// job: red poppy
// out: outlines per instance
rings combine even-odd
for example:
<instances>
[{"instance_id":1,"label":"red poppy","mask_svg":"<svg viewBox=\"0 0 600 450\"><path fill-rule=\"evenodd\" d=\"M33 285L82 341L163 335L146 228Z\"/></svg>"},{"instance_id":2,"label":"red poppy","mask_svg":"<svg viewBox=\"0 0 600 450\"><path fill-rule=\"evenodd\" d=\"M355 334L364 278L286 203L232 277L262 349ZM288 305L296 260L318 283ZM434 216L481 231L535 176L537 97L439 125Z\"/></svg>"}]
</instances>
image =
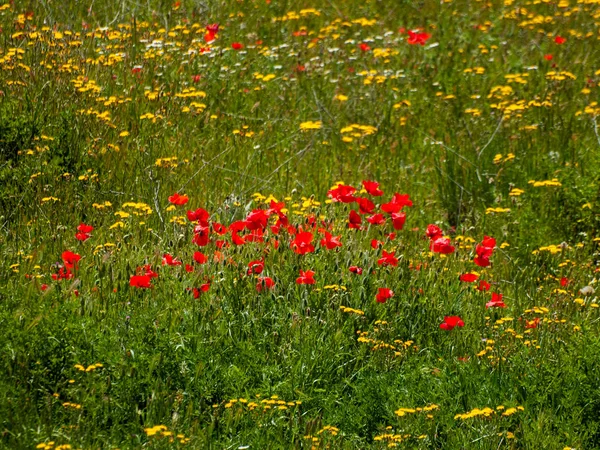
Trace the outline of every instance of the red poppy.
<instances>
[{"instance_id":1,"label":"red poppy","mask_svg":"<svg viewBox=\"0 0 600 450\"><path fill-rule=\"evenodd\" d=\"M197 74L192 77L192 81L195 83L198 83L201 79L201 75Z\"/></svg>"},{"instance_id":2,"label":"red poppy","mask_svg":"<svg viewBox=\"0 0 600 450\"><path fill-rule=\"evenodd\" d=\"M220 25L218 23L214 23L206 26L206 30L211 33L215 34L218 33Z\"/></svg>"},{"instance_id":3,"label":"red poppy","mask_svg":"<svg viewBox=\"0 0 600 450\"><path fill-rule=\"evenodd\" d=\"M565 43L567 39L563 37L559 36L556 36L554 40L555 43L559 45L561 45Z\"/></svg>"},{"instance_id":4,"label":"red poppy","mask_svg":"<svg viewBox=\"0 0 600 450\"><path fill-rule=\"evenodd\" d=\"M379 303L385 303L388 299L393 297L394 296L394 292L388 288L380 288L378 289L378 293L376 296L376 301Z\"/></svg>"},{"instance_id":5,"label":"red poppy","mask_svg":"<svg viewBox=\"0 0 600 450\"><path fill-rule=\"evenodd\" d=\"M266 210L258 209L254 209L246 218L246 228L250 230L255 230L259 229L264 230L268 224L269 215Z\"/></svg>"},{"instance_id":6,"label":"red poppy","mask_svg":"<svg viewBox=\"0 0 600 450\"><path fill-rule=\"evenodd\" d=\"M570 281L568 278L564 277L563 276L560 280L560 285L563 287L565 287L569 285Z\"/></svg>"},{"instance_id":7,"label":"red poppy","mask_svg":"<svg viewBox=\"0 0 600 450\"><path fill-rule=\"evenodd\" d=\"M378 265L387 266L397 266L398 262L398 259L394 256L394 252L387 252L383 249L383 254L381 258L377 261Z\"/></svg>"},{"instance_id":8,"label":"red poppy","mask_svg":"<svg viewBox=\"0 0 600 450\"><path fill-rule=\"evenodd\" d=\"M372 214L375 208L375 204L373 202L366 198L356 198L356 201L359 207L359 214Z\"/></svg>"},{"instance_id":9,"label":"red poppy","mask_svg":"<svg viewBox=\"0 0 600 450\"><path fill-rule=\"evenodd\" d=\"M152 287L151 282L151 277L148 275L135 275L130 277L130 286L141 288L150 288Z\"/></svg>"},{"instance_id":10,"label":"red poppy","mask_svg":"<svg viewBox=\"0 0 600 450\"><path fill-rule=\"evenodd\" d=\"M145 275L150 277L151 278L158 278L158 274L151 269L151 264L147 264L142 267L138 267L136 271L137 275Z\"/></svg>"},{"instance_id":11,"label":"red poppy","mask_svg":"<svg viewBox=\"0 0 600 450\"><path fill-rule=\"evenodd\" d=\"M300 275L301 276L296 279L296 284L315 284L314 276L315 272L310 270L306 271L300 270Z\"/></svg>"},{"instance_id":12,"label":"red poppy","mask_svg":"<svg viewBox=\"0 0 600 450\"><path fill-rule=\"evenodd\" d=\"M163 256L162 261L162 265L177 266L182 265L181 261L173 257L172 255L165 253Z\"/></svg>"},{"instance_id":13,"label":"red poppy","mask_svg":"<svg viewBox=\"0 0 600 450\"><path fill-rule=\"evenodd\" d=\"M376 239L372 239L374 240L371 240L371 246L374 250L375 249L382 247L384 244L385 243Z\"/></svg>"},{"instance_id":14,"label":"red poppy","mask_svg":"<svg viewBox=\"0 0 600 450\"><path fill-rule=\"evenodd\" d=\"M412 207L413 203L408 194L403 194L395 193L390 201L390 202L381 205L381 210L387 213L391 214L400 212L403 207L406 206Z\"/></svg>"},{"instance_id":15,"label":"red poppy","mask_svg":"<svg viewBox=\"0 0 600 450\"><path fill-rule=\"evenodd\" d=\"M206 43L210 43L214 41L216 38L216 34L209 31L204 36L204 40Z\"/></svg>"},{"instance_id":16,"label":"red poppy","mask_svg":"<svg viewBox=\"0 0 600 450\"><path fill-rule=\"evenodd\" d=\"M210 283L205 283L200 286L200 288L193 288L193 293L194 299L198 299L200 297L201 293L207 292L210 288Z\"/></svg>"},{"instance_id":17,"label":"red poppy","mask_svg":"<svg viewBox=\"0 0 600 450\"><path fill-rule=\"evenodd\" d=\"M374 181L364 180L362 183L364 188L367 192L369 195L376 196L381 196L385 193L383 191L379 189L379 183Z\"/></svg>"},{"instance_id":18,"label":"red poppy","mask_svg":"<svg viewBox=\"0 0 600 450\"><path fill-rule=\"evenodd\" d=\"M291 241L290 246L294 251L296 253L302 255L308 253L314 252L315 249L311 242L312 242L313 238L313 234L309 232L301 232L295 235L295 239Z\"/></svg>"},{"instance_id":19,"label":"red poppy","mask_svg":"<svg viewBox=\"0 0 600 450\"><path fill-rule=\"evenodd\" d=\"M370 46L369 45L365 43L360 43L359 46L360 50L364 52L371 50Z\"/></svg>"},{"instance_id":20,"label":"red poppy","mask_svg":"<svg viewBox=\"0 0 600 450\"><path fill-rule=\"evenodd\" d=\"M385 218L382 213L378 213L371 216L367 217L367 221L373 225L381 225L385 223Z\"/></svg>"},{"instance_id":21,"label":"red poppy","mask_svg":"<svg viewBox=\"0 0 600 450\"><path fill-rule=\"evenodd\" d=\"M193 266L189 264L185 264L185 268L186 272L190 273L194 271L194 267Z\"/></svg>"},{"instance_id":22,"label":"red poppy","mask_svg":"<svg viewBox=\"0 0 600 450\"><path fill-rule=\"evenodd\" d=\"M464 327L464 323L462 319L458 316L445 316L443 321L439 326L439 328L445 330L449 331L456 327Z\"/></svg>"},{"instance_id":23,"label":"red poppy","mask_svg":"<svg viewBox=\"0 0 600 450\"><path fill-rule=\"evenodd\" d=\"M194 261L199 264L203 264L207 263L208 259L207 256L202 253L198 251L196 251L195 253L194 251L193 257Z\"/></svg>"},{"instance_id":24,"label":"red poppy","mask_svg":"<svg viewBox=\"0 0 600 450\"><path fill-rule=\"evenodd\" d=\"M340 242L341 236L334 236L330 233L329 232L325 232L325 237L321 239L320 244L322 247L326 247L327 249L331 250L337 247L341 247L342 245L341 240Z\"/></svg>"},{"instance_id":25,"label":"red poppy","mask_svg":"<svg viewBox=\"0 0 600 450\"><path fill-rule=\"evenodd\" d=\"M194 228L194 233L193 242L200 247L208 245L209 239L210 227L201 225L196 225Z\"/></svg>"},{"instance_id":26,"label":"red poppy","mask_svg":"<svg viewBox=\"0 0 600 450\"><path fill-rule=\"evenodd\" d=\"M258 282L256 285L256 289L259 293L266 289L273 289L275 285L275 282L269 277L260 277L258 278Z\"/></svg>"},{"instance_id":27,"label":"red poppy","mask_svg":"<svg viewBox=\"0 0 600 450\"><path fill-rule=\"evenodd\" d=\"M360 216L355 210L351 210L349 214L349 217L348 228L355 229L360 229L361 227L362 220Z\"/></svg>"},{"instance_id":28,"label":"red poppy","mask_svg":"<svg viewBox=\"0 0 600 450\"><path fill-rule=\"evenodd\" d=\"M70 270L75 268L76 270L77 268L79 260L80 262L81 257L80 255L75 253L68 250L67 250L62 253L62 259L66 268Z\"/></svg>"},{"instance_id":29,"label":"red poppy","mask_svg":"<svg viewBox=\"0 0 600 450\"><path fill-rule=\"evenodd\" d=\"M41 291L45 291L50 287L46 284L42 284L40 287Z\"/></svg>"},{"instance_id":30,"label":"red poppy","mask_svg":"<svg viewBox=\"0 0 600 450\"><path fill-rule=\"evenodd\" d=\"M51 275L52 279L55 280L68 279L72 279L73 275L69 269L61 267L57 273Z\"/></svg>"},{"instance_id":31,"label":"red poppy","mask_svg":"<svg viewBox=\"0 0 600 450\"><path fill-rule=\"evenodd\" d=\"M199 224L204 226L208 226L208 221L210 216L208 212L204 209L203 208L199 208L194 211L188 210L186 214L189 221L192 222L198 221Z\"/></svg>"},{"instance_id":32,"label":"red poppy","mask_svg":"<svg viewBox=\"0 0 600 450\"><path fill-rule=\"evenodd\" d=\"M393 228L396 230L402 230L404 226L406 219L406 214L401 212L397 213L392 213L391 217L392 219Z\"/></svg>"},{"instance_id":33,"label":"red poppy","mask_svg":"<svg viewBox=\"0 0 600 450\"><path fill-rule=\"evenodd\" d=\"M189 200L188 196L184 194L185 195L180 195L176 192L171 196L168 197L168 201L173 204L178 206L186 204Z\"/></svg>"},{"instance_id":34,"label":"red poppy","mask_svg":"<svg viewBox=\"0 0 600 450\"><path fill-rule=\"evenodd\" d=\"M491 264L489 260L493 253L494 249L496 245L496 241L493 237L485 236L481 244L476 245L476 256L474 259L475 264L481 267L487 267Z\"/></svg>"},{"instance_id":35,"label":"red poppy","mask_svg":"<svg viewBox=\"0 0 600 450\"><path fill-rule=\"evenodd\" d=\"M489 291L489 290L491 286L487 281L483 280L481 280L477 288L477 290L482 291Z\"/></svg>"},{"instance_id":36,"label":"red poppy","mask_svg":"<svg viewBox=\"0 0 600 450\"><path fill-rule=\"evenodd\" d=\"M361 267L355 266L350 266L349 269L350 272L359 275L363 273L363 269Z\"/></svg>"},{"instance_id":37,"label":"red poppy","mask_svg":"<svg viewBox=\"0 0 600 450\"><path fill-rule=\"evenodd\" d=\"M247 275L255 274L259 274L263 272L264 268L264 260L254 260L249 263L248 264Z\"/></svg>"},{"instance_id":38,"label":"red poppy","mask_svg":"<svg viewBox=\"0 0 600 450\"><path fill-rule=\"evenodd\" d=\"M409 37L407 41L409 44L414 45L425 45L426 41L432 36L430 34L422 32L422 33L417 32L417 33L413 32L410 30L408 30Z\"/></svg>"},{"instance_id":39,"label":"red poppy","mask_svg":"<svg viewBox=\"0 0 600 450\"><path fill-rule=\"evenodd\" d=\"M91 238L91 234L79 232L75 234L75 238L80 241L85 241L90 238Z\"/></svg>"},{"instance_id":40,"label":"red poppy","mask_svg":"<svg viewBox=\"0 0 600 450\"><path fill-rule=\"evenodd\" d=\"M88 234L92 232L94 229L94 227L90 225L87 225L83 223L79 223L81 224L77 227L77 231Z\"/></svg>"},{"instance_id":41,"label":"red poppy","mask_svg":"<svg viewBox=\"0 0 600 450\"><path fill-rule=\"evenodd\" d=\"M227 233L228 229L227 227L219 223L213 223L212 226L214 231L219 235L223 235Z\"/></svg>"},{"instance_id":42,"label":"red poppy","mask_svg":"<svg viewBox=\"0 0 600 450\"><path fill-rule=\"evenodd\" d=\"M492 293L492 300L487 303L486 304L486 308L495 307L505 308L506 304L502 301L502 294Z\"/></svg>"},{"instance_id":43,"label":"red poppy","mask_svg":"<svg viewBox=\"0 0 600 450\"><path fill-rule=\"evenodd\" d=\"M231 46L232 48L233 49L237 51L237 50L241 50L243 47L243 45L241 43L237 42L233 42Z\"/></svg>"},{"instance_id":44,"label":"red poppy","mask_svg":"<svg viewBox=\"0 0 600 450\"><path fill-rule=\"evenodd\" d=\"M459 280L463 282L471 283L475 281L479 278L479 275L472 273L466 273L461 275L460 274Z\"/></svg>"},{"instance_id":45,"label":"red poppy","mask_svg":"<svg viewBox=\"0 0 600 450\"><path fill-rule=\"evenodd\" d=\"M451 245L450 238L443 238L441 237L431 241L430 250L433 252L443 254L450 254L455 251L455 247Z\"/></svg>"},{"instance_id":46,"label":"red poppy","mask_svg":"<svg viewBox=\"0 0 600 450\"><path fill-rule=\"evenodd\" d=\"M353 194L357 189L351 186L340 184L335 188L328 191L327 196L335 202L350 203L354 202L356 199Z\"/></svg>"},{"instance_id":47,"label":"red poppy","mask_svg":"<svg viewBox=\"0 0 600 450\"><path fill-rule=\"evenodd\" d=\"M427 237L433 240L440 238L444 235L443 234L442 230L435 224L431 224L427 226L426 233Z\"/></svg>"},{"instance_id":48,"label":"red poppy","mask_svg":"<svg viewBox=\"0 0 600 450\"><path fill-rule=\"evenodd\" d=\"M553 55L551 54L546 54L545 56L544 54L544 59L548 61L551 61L553 59Z\"/></svg>"}]
</instances>

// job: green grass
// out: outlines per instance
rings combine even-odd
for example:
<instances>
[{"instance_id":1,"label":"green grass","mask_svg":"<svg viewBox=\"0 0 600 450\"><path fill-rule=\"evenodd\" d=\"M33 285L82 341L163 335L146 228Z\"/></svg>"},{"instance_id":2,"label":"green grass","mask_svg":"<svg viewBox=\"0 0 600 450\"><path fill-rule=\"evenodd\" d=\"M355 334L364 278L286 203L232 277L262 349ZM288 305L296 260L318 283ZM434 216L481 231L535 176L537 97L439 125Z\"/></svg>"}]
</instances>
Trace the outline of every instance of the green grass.
<instances>
[{"instance_id":1,"label":"green grass","mask_svg":"<svg viewBox=\"0 0 600 450\"><path fill-rule=\"evenodd\" d=\"M333 1L139 2L15 2L0 8L0 447L7 448L298 448L511 448L600 448L599 308L593 289L598 275L600 224L599 45L600 10L596 1L415 2ZM254 209L269 210L272 198L284 203L291 228L273 229L278 215L272 211L263 236L236 246L231 230L221 237L213 230L207 246L193 244L194 224L186 218L186 210L207 209L211 224L243 222ZM327 193L339 182L358 188L355 195L375 202L375 212L396 193L411 195L403 229L395 231L386 212L384 225L370 225L362 214L364 230L348 229L348 215L358 204L331 201ZM427 225L436 223L457 250L445 256L431 251ZM476 247L488 235L497 239L489 268L474 265ZM314 250L300 256L291 247L295 232L312 231ZM131 286L130 281L147 264L158 274L148 289ZM66 279L53 279L65 265L65 249L82 256ZM343 246L330 250L319 244L326 230L340 237ZM362 189L362 180L377 180L385 195L375 198ZM460 316L465 325L449 331L439 328L445 316ZM407 29L430 34L424 45L410 45ZM301 270L314 270L315 285L296 284ZM485 308L493 292L502 295L507 308ZM384 250L396 254L397 267L377 264ZM94 227L86 241L75 238L80 222ZM257 293L258 277L271 277L275 287ZM206 25L220 24L215 41L205 43ZM174 206L168 200L175 192L190 197L187 205ZM264 272L247 274L249 262L264 259ZM383 304L375 300L380 287L395 293ZM162 264L165 253L184 263L178 267ZM459 275L478 272L475 283L460 282ZM208 256L205 265L193 261L196 250ZM482 279L492 284L489 292L475 289ZM360 266L363 274L350 273L349 266ZM193 289L211 284L195 298Z\"/></svg>"}]
</instances>

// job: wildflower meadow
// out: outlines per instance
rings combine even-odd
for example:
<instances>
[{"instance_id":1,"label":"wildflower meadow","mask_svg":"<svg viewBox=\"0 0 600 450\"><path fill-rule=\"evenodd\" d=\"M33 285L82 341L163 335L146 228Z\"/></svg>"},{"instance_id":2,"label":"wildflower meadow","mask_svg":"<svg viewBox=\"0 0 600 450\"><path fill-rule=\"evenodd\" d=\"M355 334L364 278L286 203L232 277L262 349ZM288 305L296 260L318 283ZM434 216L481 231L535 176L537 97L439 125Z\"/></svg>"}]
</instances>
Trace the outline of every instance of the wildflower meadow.
<instances>
[{"instance_id":1,"label":"wildflower meadow","mask_svg":"<svg viewBox=\"0 0 600 450\"><path fill-rule=\"evenodd\" d=\"M600 179L600 0L214 0L25 0L0 4L0 449L384 449L600 449Z\"/></svg>"}]
</instances>

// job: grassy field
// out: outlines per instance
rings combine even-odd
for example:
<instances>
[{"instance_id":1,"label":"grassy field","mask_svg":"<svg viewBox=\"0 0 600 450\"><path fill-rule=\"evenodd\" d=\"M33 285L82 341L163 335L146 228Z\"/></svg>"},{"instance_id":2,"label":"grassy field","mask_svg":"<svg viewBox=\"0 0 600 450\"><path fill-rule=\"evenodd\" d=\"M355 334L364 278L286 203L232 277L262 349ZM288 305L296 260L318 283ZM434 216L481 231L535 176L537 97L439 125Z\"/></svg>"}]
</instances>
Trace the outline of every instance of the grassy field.
<instances>
[{"instance_id":1,"label":"grassy field","mask_svg":"<svg viewBox=\"0 0 600 450\"><path fill-rule=\"evenodd\" d=\"M0 447L14 449L318 448L600 449L600 307L595 293L600 270L600 2L596 0L289 1L29 0L0 6Z\"/></svg>"}]
</instances>

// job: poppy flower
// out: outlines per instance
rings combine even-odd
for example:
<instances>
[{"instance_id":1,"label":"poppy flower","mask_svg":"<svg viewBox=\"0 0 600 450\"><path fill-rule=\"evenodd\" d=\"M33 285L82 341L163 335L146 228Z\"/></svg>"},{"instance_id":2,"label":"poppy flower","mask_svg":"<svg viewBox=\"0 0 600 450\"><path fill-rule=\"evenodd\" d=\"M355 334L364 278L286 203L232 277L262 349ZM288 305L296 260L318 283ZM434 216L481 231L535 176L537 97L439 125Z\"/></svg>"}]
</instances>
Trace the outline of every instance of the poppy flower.
<instances>
[{"instance_id":1,"label":"poppy flower","mask_svg":"<svg viewBox=\"0 0 600 450\"><path fill-rule=\"evenodd\" d=\"M384 244L385 243L376 239L372 239L374 240L371 240L371 246L373 249L377 249L383 246Z\"/></svg>"},{"instance_id":2,"label":"poppy flower","mask_svg":"<svg viewBox=\"0 0 600 450\"><path fill-rule=\"evenodd\" d=\"M385 218L382 213L377 213L373 215L368 217L367 218L366 220L373 225L381 225L385 223Z\"/></svg>"},{"instance_id":3,"label":"poppy flower","mask_svg":"<svg viewBox=\"0 0 600 450\"><path fill-rule=\"evenodd\" d=\"M185 268L186 272L190 273L194 271L194 267L193 266L189 264L185 264Z\"/></svg>"},{"instance_id":4,"label":"poppy flower","mask_svg":"<svg viewBox=\"0 0 600 450\"><path fill-rule=\"evenodd\" d=\"M545 56L544 54L544 59L548 61L551 61L553 59L553 55L551 54L546 54Z\"/></svg>"},{"instance_id":5,"label":"poppy flower","mask_svg":"<svg viewBox=\"0 0 600 450\"><path fill-rule=\"evenodd\" d=\"M487 267L491 265L490 260L489 260L493 253L494 249L496 245L496 241L493 237L485 236L481 244L476 245L476 256L474 259L475 264L481 267Z\"/></svg>"},{"instance_id":6,"label":"poppy flower","mask_svg":"<svg viewBox=\"0 0 600 450\"><path fill-rule=\"evenodd\" d=\"M489 290L491 286L487 281L483 280L481 280L477 288L477 290L482 291L489 291Z\"/></svg>"},{"instance_id":7,"label":"poppy flower","mask_svg":"<svg viewBox=\"0 0 600 450\"><path fill-rule=\"evenodd\" d=\"M152 270L150 264L147 264L142 267L138 267L136 271L137 275L145 275L151 278L158 278L158 274Z\"/></svg>"},{"instance_id":8,"label":"poppy flower","mask_svg":"<svg viewBox=\"0 0 600 450\"><path fill-rule=\"evenodd\" d=\"M506 304L502 301L502 294L492 293L492 300L487 303L486 304L486 308L495 307L505 308Z\"/></svg>"},{"instance_id":9,"label":"poppy flower","mask_svg":"<svg viewBox=\"0 0 600 450\"><path fill-rule=\"evenodd\" d=\"M565 287L569 285L570 281L568 278L564 277L563 276L560 280L560 285L563 287Z\"/></svg>"},{"instance_id":10,"label":"poppy flower","mask_svg":"<svg viewBox=\"0 0 600 450\"><path fill-rule=\"evenodd\" d=\"M199 208L194 211L188 210L186 214L189 221L192 222L197 222L201 225L208 226L208 222L210 215L204 208Z\"/></svg>"},{"instance_id":11,"label":"poppy flower","mask_svg":"<svg viewBox=\"0 0 600 450\"><path fill-rule=\"evenodd\" d=\"M232 48L233 49L237 51L237 50L241 50L243 47L243 45L241 43L237 42L233 42L231 46Z\"/></svg>"},{"instance_id":12,"label":"poppy flower","mask_svg":"<svg viewBox=\"0 0 600 450\"><path fill-rule=\"evenodd\" d=\"M249 263L248 264L247 275L255 274L259 274L263 272L264 268L264 261L262 260L254 260Z\"/></svg>"},{"instance_id":13,"label":"poppy flower","mask_svg":"<svg viewBox=\"0 0 600 450\"><path fill-rule=\"evenodd\" d=\"M426 236L432 240L434 240L442 237L443 236L443 232L442 231L437 225L433 224L429 224L427 227L426 232Z\"/></svg>"},{"instance_id":14,"label":"poppy flower","mask_svg":"<svg viewBox=\"0 0 600 450\"><path fill-rule=\"evenodd\" d=\"M362 220L360 216L355 210L351 210L349 214L348 228L353 229L359 229L361 228Z\"/></svg>"},{"instance_id":15,"label":"poppy flower","mask_svg":"<svg viewBox=\"0 0 600 450\"><path fill-rule=\"evenodd\" d=\"M162 265L177 266L182 265L182 262L171 255L167 253L166 252L163 256L162 261Z\"/></svg>"},{"instance_id":16,"label":"poppy flower","mask_svg":"<svg viewBox=\"0 0 600 450\"><path fill-rule=\"evenodd\" d=\"M568 40L565 38L560 36L556 36L554 40L554 41L557 45L561 45L563 44Z\"/></svg>"},{"instance_id":17,"label":"poppy flower","mask_svg":"<svg viewBox=\"0 0 600 450\"><path fill-rule=\"evenodd\" d=\"M80 262L81 257L80 255L75 253L68 250L67 250L63 252L61 256L66 268L70 270L71 269L75 268L76 270L79 260Z\"/></svg>"},{"instance_id":18,"label":"poppy flower","mask_svg":"<svg viewBox=\"0 0 600 450\"><path fill-rule=\"evenodd\" d=\"M378 265L387 266L397 266L398 264L398 259L394 256L394 252L386 252L384 249L382 257L377 261Z\"/></svg>"},{"instance_id":19,"label":"poppy flower","mask_svg":"<svg viewBox=\"0 0 600 450\"><path fill-rule=\"evenodd\" d=\"M370 50L371 50L370 46L367 44L363 42L364 43L359 44L359 47L361 51L366 52Z\"/></svg>"},{"instance_id":20,"label":"poppy flower","mask_svg":"<svg viewBox=\"0 0 600 450\"><path fill-rule=\"evenodd\" d=\"M291 241L290 246L294 251L296 253L302 255L309 253L314 252L315 249L311 242L312 242L313 238L313 234L309 232L300 232L295 236L294 240Z\"/></svg>"},{"instance_id":21,"label":"poppy flower","mask_svg":"<svg viewBox=\"0 0 600 450\"><path fill-rule=\"evenodd\" d=\"M188 196L184 194L185 195L180 195L176 192L171 196L168 197L168 201L172 204L179 206L186 204L189 200Z\"/></svg>"},{"instance_id":22,"label":"poppy flower","mask_svg":"<svg viewBox=\"0 0 600 450\"><path fill-rule=\"evenodd\" d=\"M259 293L265 290L273 289L275 285L275 282L269 277L260 277L258 278L258 282L256 285L256 289Z\"/></svg>"},{"instance_id":23,"label":"poppy flower","mask_svg":"<svg viewBox=\"0 0 600 450\"><path fill-rule=\"evenodd\" d=\"M409 37L407 41L409 45L425 45L426 41L432 36L430 34L422 32L422 33L417 32L417 33L413 32L409 29L408 32Z\"/></svg>"},{"instance_id":24,"label":"poppy flower","mask_svg":"<svg viewBox=\"0 0 600 450\"><path fill-rule=\"evenodd\" d=\"M204 36L203 38L206 43L209 44L215 40L216 38L216 34L210 31L208 31Z\"/></svg>"},{"instance_id":25,"label":"poppy flower","mask_svg":"<svg viewBox=\"0 0 600 450\"><path fill-rule=\"evenodd\" d=\"M363 273L363 269L361 267L355 266L350 266L349 269L350 272L355 274L359 275Z\"/></svg>"},{"instance_id":26,"label":"poppy flower","mask_svg":"<svg viewBox=\"0 0 600 450\"><path fill-rule=\"evenodd\" d=\"M329 232L325 232L325 237L321 239L320 244L322 247L326 247L329 251L337 247L341 247L342 245L341 240L340 242L341 236L334 236L330 233Z\"/></svg>"},{"instance_id":27,"label":"poppy flower","mask_svg":"<svg viewBox=\"0 0 600 450\"><path fill-rule=\"evenodd\" d=\"M300 270L300 275L296 280L296 284L315 284L314 276L315 272L310 270L306 271Z\"/></svg>"},{"instance_id":28,"label":"poppy flower","mask_svg":"<svg viewBox=\"0 0 600 450\"><path fill-rule=\"evenodd\" d=\"M211 33L215 34L218 33L220 25L218 23L214 23L206 26L206 30Z\"/></svg>"},{"instance_id":29,"label":"poppy flower","mask_svg":"<svg viewBox=\"0 0 600 450\"><path fill-rule=\"evenodd\" d=\"M207 256L202 253L198 251L196 251L195 253L194 251L193 257L194 261L199 264L203 264L207 263L208 259Z\"/></svg>"},{"instance_id":30,"label":"poppy flower","mask_svg":"<svg viewBox=\"0 0 600 450\"><path fill-rule=\"evenodd\" d=\"M258 209L254 209L246 218L246 228L250 230L255 230L259 229L264 230L268 224L269 215L266 210Z\"/></svg>"},{"instance_id":31,"label":"poppy flower","mask_svg":"<svg viewBox=\"0 0 600 450\"><path fill-rule=\"evenodd\" d=\"M79 232L75 234L75 238L80 241L85 241L90 238L91 238L91 234Z\"/></svg>"},{"instance_id":32,"label":"poppy flower","mask_svg":"<svg viewBox=\"0 0 600 450\"><path fill-rule=\"evenodd\" d=\"M439 328L445 330L449 331L456 327L464 327L464 323L462 319L458 316L445 316L443 321L439 326Z\"/></svg>"},{"instance_id":33,"label":"poppy flower","mask_svg":"<svg viewBox=\"0 0 600 450\"><path fill-rule=\"evenodd\" d=\"M443 238L441 237L431 241L430 250L435 253L446 254L450 254L455 251L455 247L451 245L449 238Z\"/></svg>"},{"instance_id":34,"label":"poppy flower","mask_svg":"<svg viewBox=\"0 0 600 450\"><path fill-rule=\"evenodd\" d=\"M213 223L212 226L214 231L219 235L223 235L227 233L228 229L227 227L219 223Z\"/></svg>"},{"instance_id":35,"label":"poppy flower","mask_svg":"<svg viewBox=\"0 0 600 450\"><path fill-rule=\"evenodd\" d=\"M194 228L194 233L193 242L200 247L208 245L210 228L208 226L196 225Z\"/></svg>"},{"instance_id":36,"label":"poppy flower","mask_svg":"<svg viewBox=\"0 0 600 450\"><path fill-rule=\"evenodd\" d=\"M388 299L393 297L394 296L394 292L388 288L379 288L376 297L376 301L379 303L385 303Z\"/></svg>"},{"instance_id":37,"label":"poppy flower","mask_svg":"<svg viewBox=\"0 0 600 450\"><path fill-rule=\"evenodd\" d=\"M412 207L413 203L408 194L403 194L395 193L390 201L390 202L381 205L381 210L387 213L391 214L400 212L403 207L406 206Z\"/></svg>"},{"instance_id":38,"label":"poppy flower","mask_svg":"<svg viewBox=\"0 0 600 450\"><path fill-rule=\"evenodd\" d=\"M143 288L150 288L152 287L151 282L151 277L148 275L135 275L130 277L130 286L134 287Z\"/></svg>"},{"instance_id":39,"label":"poppy flower","mask_svg":"<svg viewBox=\"0 0 600 450\"><path fill-rule=\"evenodd\" d=\"M364 180L362 183L364 188L370 196L381 196L385 193L383 191L379 189L379 183L374 181Z\"/></svg>"},{"instance_id":40,"label":"poppy flower","mask_svg":"<svg viewBox=\"0 0 600 450\"><path fill-rule=\"evenodd\" d=\"M356 187L340 184L335 188L328 191L327 196L335 202L350 203L354 202L356 199L353 195L356 191Z\"/></svg>"},{"instance_id":41,"label":"poppy flower","mask_svg":"<svg viewBox=\"0 0 600 450\"><path fill-rule=\"evenodd\" d=\"M479 278L479 275L474 273L466 273L461 275L460 274L459 280L463 282L471 283L475 281Z\"/></svg>"},{"instance_id":42,"label":"poppy flower","mask_svg":"<svg viewBox=\"0 0 600 450\"><path fill-rule=\"evenodd\" d=\"M404 226L406 219L406 214L401 212L397 213L392 213L391 217L392 219L393 228L396 230L402 230Z\"/></svg>"},{"instance_id":43,"label":"poppy flower","mask_svg":"<svg viewBox=\"0 0 600 450\"><path fill-rule=\"evenodd\" d=\"M201 75L197 74L192 77L192 81L195 83L198 83L201 79Z\"/></svg>"},{"instance_id":44,"label":"poppy flower","mask_svg":"<svg viewBox=\"0 0 600 450\"><path fill-rule=\"evenodd\" d=\"M359 207L359 214L372 214L375 208L375 204L370 200L366 198L356 198L356 201Z\"/></svg>"},{"instance_id":45,"label":"poppy flower","mask_svg":"<svg viewBox=\"0 0 600 450\"><path fill-rule=\"evenodd\" d=\"M94 227L90 225L87 225L83 223L79 223L81 224L77 227L77 231L88 234L92 232L94 229Z\"/></svg>"},{"instance_id":46,"label":"poppy flower","mask_svg":"<svg viewBox=\"0 0 600 450\"><path fill-rule=\"evenodd\" d=\"M201 293L207 292L210 288L210 283L205 283L200 286L200 288L193 288L193 293L194 299L198 299L200 297Z\"/></svg>"}]
</instances>

